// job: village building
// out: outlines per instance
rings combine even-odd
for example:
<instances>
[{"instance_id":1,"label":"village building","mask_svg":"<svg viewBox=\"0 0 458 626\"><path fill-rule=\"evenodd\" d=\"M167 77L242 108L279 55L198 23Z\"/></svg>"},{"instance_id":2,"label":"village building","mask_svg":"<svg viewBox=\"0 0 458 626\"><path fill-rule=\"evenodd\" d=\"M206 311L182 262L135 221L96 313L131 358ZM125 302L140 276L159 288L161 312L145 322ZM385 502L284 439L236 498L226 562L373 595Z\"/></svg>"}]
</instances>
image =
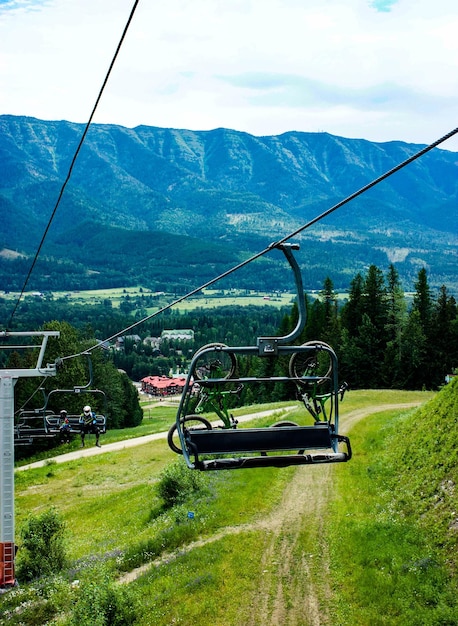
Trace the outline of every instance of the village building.
<instances>
[{"instance_id":1,"label":"village building","mask_svg":"<svg viewBox=\"0 0 458 626\"><path fill-rule=\"evenodd\" d=\"M145 376L141 381L141 389L143 392L153 396L158 396L162 397L181 394L186 381L185 377L180 377L172 378L164 376Z\"/></svg>"},{"instance_id":2,"label":"village building","mask_svg":"<svg viewBox=\"0 0 458 626\"><path fill-rule=\"evenodd\" d=\"M176 329L174 330L163 330L161 333L161 340L167 340L171 341L175 340L188 341L194 341L194 331L191 329Z\"/></svg>"}]
</instances>

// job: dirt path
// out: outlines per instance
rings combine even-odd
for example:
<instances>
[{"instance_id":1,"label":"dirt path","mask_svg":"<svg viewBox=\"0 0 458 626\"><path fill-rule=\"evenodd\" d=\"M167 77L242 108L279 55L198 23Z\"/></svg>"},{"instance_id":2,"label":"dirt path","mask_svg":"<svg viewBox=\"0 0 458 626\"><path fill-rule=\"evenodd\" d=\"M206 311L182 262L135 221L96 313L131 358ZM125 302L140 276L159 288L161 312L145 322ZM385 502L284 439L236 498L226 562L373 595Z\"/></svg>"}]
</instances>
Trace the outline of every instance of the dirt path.
<instances>
[{"instance_id":1,"label":"dirt path","mask_svg":"<svg viewBox=\"0 0 458 626\"><path fill-rule=\"evenodd\" d=\"M338 465L327 465L298 467L293 480L285 491L281 504L272 514L266 528L268 532L262 560L263 581L254 600L251 620L247 626L316 626L333 625L327 609L331 595L329 576L329 556L322 525L326 508L330 498L333 484L331 479L333 471L338 471ZM362 419L372 414L387 410L414 408L422 403L387 404L353 411L341 417L340 433L346 434ZM299 538L307 545L307 551L299 549ZM308 536L306 540L301 536L305 530Z\"/></svg>"},{"instance_id":2,"label":"dirt path","mask_svg":"<svg viewBox=\"0 0 458 626\"><path fill-rule=\"evenodd\" d=\"M132 581L154 567L179 557L184 553L233 534L255 530L263 530L262 559L262 579L253 600L251 618L245 626L323 626L333 624L327 610L331 593L329 574L329 556L322 526L325 511L331 496L332 486L331 476L337 466L329 464L316 466L302 466L297 468L293 479L284 493L280 505L267 517L253 524L228 527L208 538L194 542L176 552L165 555L126 574L118 581L125 584ZM362 419L377 412L397 409L402 410L419 406L421 402L414 403L388 404L353 411L341 417L341 433L346 434ZM299 547L304 545L303 531L307 532L306 551Z\"/></svg>"}]
</instances>

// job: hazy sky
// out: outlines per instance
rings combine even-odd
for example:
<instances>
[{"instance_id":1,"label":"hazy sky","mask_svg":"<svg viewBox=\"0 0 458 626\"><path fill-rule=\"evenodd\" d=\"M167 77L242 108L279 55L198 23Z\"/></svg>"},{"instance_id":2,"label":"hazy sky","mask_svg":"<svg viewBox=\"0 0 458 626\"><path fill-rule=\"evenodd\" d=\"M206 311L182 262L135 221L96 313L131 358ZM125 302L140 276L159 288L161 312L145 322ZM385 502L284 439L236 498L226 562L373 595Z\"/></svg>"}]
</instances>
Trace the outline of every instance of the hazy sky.
<instances>
[{"instance_id":1,"label":"hazy sky","mask_svg":"<svg viewBox=\"0 0 458 626\"><path fill-rule=\"evenodd\" d=\"M327 132L336 135L380 141L399 140L424 144L430 143L458 126L458 0L141 0L94 120L131 127L143 125L201 130L226 127L256 135L273 135L288 131ZM134 3L133 0L0 0L0 114L28 115L48 120L87 121ZM457 136L440 147L458 151Z\"/></svg>"}]
</instances>

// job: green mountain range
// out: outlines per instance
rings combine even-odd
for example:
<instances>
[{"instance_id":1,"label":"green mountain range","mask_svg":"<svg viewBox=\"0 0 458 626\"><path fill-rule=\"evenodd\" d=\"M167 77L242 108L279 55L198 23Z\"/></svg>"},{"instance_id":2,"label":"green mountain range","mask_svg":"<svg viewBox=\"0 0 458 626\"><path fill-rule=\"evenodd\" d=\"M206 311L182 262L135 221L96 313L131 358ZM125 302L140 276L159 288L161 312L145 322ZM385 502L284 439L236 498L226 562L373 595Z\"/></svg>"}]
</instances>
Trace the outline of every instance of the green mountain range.
<instances>
[{"instance_id":1,"label":"green mountain range","mask_svg":"<svg viewBox=\"0 0 458 626\"><path fill-rule=\"evenodd\" d=\"M93 124L89 130L29 281L29 289L81 289L140 284L153 289L185 293L211 279L291 233L419 151L423 146L398 142L376 143L360 139L346 139L323 133L290 132L277 136L259 137L226 129L195 131L140 126L136 128ZM458 226L458 153L436 148L293 238L302 246L298 254L306 289L319 289L328 275L337 289L346 289L354 275L374 263L384 271L393 261L407 290L411 289L420 268L426 267L431 286L444 285L458 293L457 260ZM0 282L4 289L20 289L54 210L85 125L4 115L0 117ZM221 281L221 288L288 289L293 287L278 253L271 253Z\"/></svg>"}]
</instances>

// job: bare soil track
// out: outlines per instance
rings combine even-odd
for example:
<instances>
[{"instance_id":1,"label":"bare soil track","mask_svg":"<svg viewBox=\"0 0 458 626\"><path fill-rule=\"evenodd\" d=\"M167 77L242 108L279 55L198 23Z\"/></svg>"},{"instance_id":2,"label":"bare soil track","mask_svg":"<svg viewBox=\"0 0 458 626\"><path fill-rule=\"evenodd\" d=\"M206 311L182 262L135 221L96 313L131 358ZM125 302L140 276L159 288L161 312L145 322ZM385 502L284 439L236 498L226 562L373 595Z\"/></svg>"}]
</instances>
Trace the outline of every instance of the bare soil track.
<instances>
[{"instance_id":1,"label":"bare soil track","mask_svg":"<svg viewBox=\"0 0 458 626\"><path fill-rule=\"evenodd\" d=\"M317 626L332 625L332 617L329 612L331 593L329 575L329 554L322 527L324 515L333 488L332 472L338 471L338 466L332 464L315 466L298 467L291 482L285 491L280 506L273 512L267 525L266 547L263 556L263 583L253 603L252 619L247 626ZM387 404L353 411L341 417L341 432L346 435L357 422L371 414L387 410L400 410L414 408L422 403ZM305 552L296 548L300 536L305 530L308 534L307 546L311 549Z\"/></svg>"},{"instance_id":2,"label":"bare soil track","mask_svg":"<svg viewBox=\"0 0 458 626\"><path fill-rule=\"evenodd\" d=\"M252 602L251 620L245 626L319 626L332 625L332 617L329 613L331 594L329 575L329 554L322 527L324 516L333 488L332 472L337 470L335 464L316 466L303 466L296 468L293 479L284 492L281 503L268 517L251 524L228 527L208 538L194 542L174 553L168 554L125 575L120 579L120 583L129 583L149 570L184 553L220 539L225 536L254 530L263 530L262 561L262 578ZM353 411L341 417L341 433L348 433L359 421L372 414L388 410L403 410L420 406L420 401L410 403L386 404ZM306 551L299 547L299 539L305 531L308 535Z\"/></svg>"}]
</instances>

